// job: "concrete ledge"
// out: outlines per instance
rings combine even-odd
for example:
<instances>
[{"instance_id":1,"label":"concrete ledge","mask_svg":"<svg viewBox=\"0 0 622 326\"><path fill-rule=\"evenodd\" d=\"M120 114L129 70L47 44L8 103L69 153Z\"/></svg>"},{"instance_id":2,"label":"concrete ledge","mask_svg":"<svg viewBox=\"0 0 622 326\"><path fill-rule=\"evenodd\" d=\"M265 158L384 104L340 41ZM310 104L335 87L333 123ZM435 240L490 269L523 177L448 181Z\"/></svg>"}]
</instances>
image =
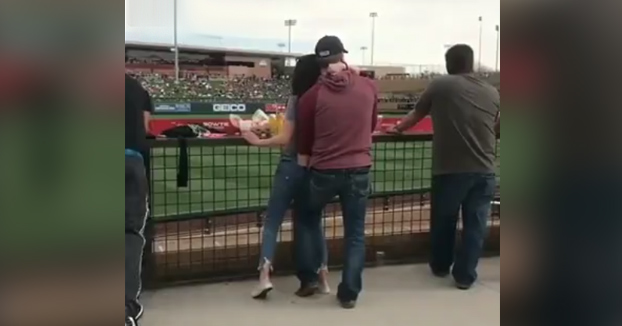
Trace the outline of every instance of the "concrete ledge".
<instances>
[{"instance_id":1,"label":"concrete ledge","mask_svg":"<svg viewBox=\"0 0 622 326\"><path fill-rule=\"evenodd\" d=\"M161 326L182 325L186 326L227 325L244 326L248 325L297 326L336 325L344 326L413 325L447 326L451 325L480 326L491 326L500 325L500 258L483 259L479 267L480 281L469 291L460 291L453 288L451 279L438 279L430 275L426 265L393 266L367 269L365 273L365 287L356 310L345 311L337 306L334 295L320 296L308 299L297 298L293 294L298 284L294 277L276 278L274 282L276 289L267 301L255 301L250 298L250 292L255 284L251 281L171 288L145 293L143 299L146 309L142 325L151 326ZM340 274L334 271L331 275L332 288L336 289Z\"/></svg>"}]
</instances>

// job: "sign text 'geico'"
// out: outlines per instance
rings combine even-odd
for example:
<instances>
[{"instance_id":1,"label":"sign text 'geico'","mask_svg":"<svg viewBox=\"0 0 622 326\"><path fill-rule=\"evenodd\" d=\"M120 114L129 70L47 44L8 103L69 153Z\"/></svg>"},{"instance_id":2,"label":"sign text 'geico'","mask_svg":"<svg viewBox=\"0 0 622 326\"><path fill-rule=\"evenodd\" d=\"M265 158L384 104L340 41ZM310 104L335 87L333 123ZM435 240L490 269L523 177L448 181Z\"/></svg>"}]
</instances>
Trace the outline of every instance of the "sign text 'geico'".
<instances>
[{"instance_id":1,"label":"sign text 'geico'","mask_svg":"<svg viewBox=\"0 0 622 326\"><path fill-rule=\"evenodd\" d=\"M240 113L241 112L246 112L246 105L244 104L214 104L213 107L213 111L216 112L231 113L236 112Z\"/></svg>"}]
</instances>

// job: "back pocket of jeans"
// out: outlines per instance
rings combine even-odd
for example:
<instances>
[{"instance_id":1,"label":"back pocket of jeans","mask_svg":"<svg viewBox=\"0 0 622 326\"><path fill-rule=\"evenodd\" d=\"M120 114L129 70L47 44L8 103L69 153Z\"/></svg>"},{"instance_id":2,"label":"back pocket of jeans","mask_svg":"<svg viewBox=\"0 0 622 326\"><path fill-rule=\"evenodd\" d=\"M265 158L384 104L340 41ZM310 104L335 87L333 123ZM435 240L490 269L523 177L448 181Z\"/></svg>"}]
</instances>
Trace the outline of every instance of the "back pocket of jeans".
<instances>
[{"instance_id":1,"label":"back pocket of jeans","mask_svg":"<svg viewBox=\"0 0 622 326\"><path fill-rule=\"evenodd\" d=\"M352 184L352 191L356 196L365 197L369 196L371 193L371 179L369 174L361 174L359 175L354 175L351 180Z\"/></svg>"},{"instance_id":2,"label":"back pocket of jeans","mask_svg":"<svg viewBox=\"0 0 622 326\"><path fill-rule=\"evenodd\" d=\"M320 173L313 171L311 174L310 181L312 189L319 191L324 191L334 187L335 180L337 176L328 174Z\"/></svg>"},{"instance_id":3,"label":"back pocket of jeans","mask_svg":"<svg viewBox=\"0 0 622 326\"><path fill-rule=\"evenodd\" d=\"M335 175L332 175L315 172L311 172L310 180L309 185L310 189L309 198L310 205L311 205L317 209L321 206L326 205L335 195L335 190L337 178Z\"/></svg>"}]
</instances>

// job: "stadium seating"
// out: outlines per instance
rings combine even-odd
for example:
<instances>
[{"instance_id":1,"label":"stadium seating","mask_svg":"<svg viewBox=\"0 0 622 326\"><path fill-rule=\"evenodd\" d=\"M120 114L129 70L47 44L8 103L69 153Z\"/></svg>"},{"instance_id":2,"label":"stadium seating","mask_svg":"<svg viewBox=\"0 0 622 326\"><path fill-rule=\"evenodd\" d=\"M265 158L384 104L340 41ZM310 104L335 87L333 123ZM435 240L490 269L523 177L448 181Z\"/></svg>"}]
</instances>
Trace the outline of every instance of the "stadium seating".
<instances>
[{"instance_id":1,"label":"stadium seating","mask_svg":"<svg viewBox=\"0 0 622 326\"><path fill-rule=\"evenodd\" d=\"M182 78L177 83L171 75L167 74L136 72L129 73L138 78L154 98L158 100L226 101L237 101L241 100L259 102L263 101L274 102L284 102L290 93L290 80L288 76L270 79L264 79L251 77L245 78L225 78L218 76L207 77L184 73ZM387 103L414 103L418 98L417 94L392 94L381 90L380 102ZM425 86L425 81L437 75L422 76L420 75L409 77L405 75L398 79L421 80ZM499 82L498 74L489 74L482 76L498 86ZM413 93L419 93L423 88L413 91ZM388 80L395 80L394 76Z\"/></svg>"},{"instance_id":2,"label":"stadium seating","mask_svg":"<svg viewBox=\"0 0 622 326\"><path fill-rule=\"evenodd\" d=\"M268 80L255 78L234 78L230 79L216 78L211 78L200 76L186 76L178 82L171 76L160 74L152 74L137 73L132 74L139 79L154 98L163 100L170 99L212 100L251 100L255 101L270 100L285 98L289 92L289 78L285 77L272 79Z\"/></svg>"}]
</instances>

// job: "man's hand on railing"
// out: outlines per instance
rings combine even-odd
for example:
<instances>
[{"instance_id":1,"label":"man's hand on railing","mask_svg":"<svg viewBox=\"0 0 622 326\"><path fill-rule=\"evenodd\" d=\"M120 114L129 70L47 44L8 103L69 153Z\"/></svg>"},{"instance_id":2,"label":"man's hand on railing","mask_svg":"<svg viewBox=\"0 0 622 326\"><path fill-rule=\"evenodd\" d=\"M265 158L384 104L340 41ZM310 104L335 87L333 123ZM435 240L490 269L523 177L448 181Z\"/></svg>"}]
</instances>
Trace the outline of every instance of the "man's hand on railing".
<instances>
[{"instance_id":1,"label":"man's hand on railing","mask_svg":"<svg viewBox=\"0 0 622 326\"><path fill-rule=\"evenodd\" d=\"M386 132L387 134L394 135L402 135L403 133L402 131L397 128L397 126L393 126L393 127L387 129Z\"/></svg>"}]
</instances>

